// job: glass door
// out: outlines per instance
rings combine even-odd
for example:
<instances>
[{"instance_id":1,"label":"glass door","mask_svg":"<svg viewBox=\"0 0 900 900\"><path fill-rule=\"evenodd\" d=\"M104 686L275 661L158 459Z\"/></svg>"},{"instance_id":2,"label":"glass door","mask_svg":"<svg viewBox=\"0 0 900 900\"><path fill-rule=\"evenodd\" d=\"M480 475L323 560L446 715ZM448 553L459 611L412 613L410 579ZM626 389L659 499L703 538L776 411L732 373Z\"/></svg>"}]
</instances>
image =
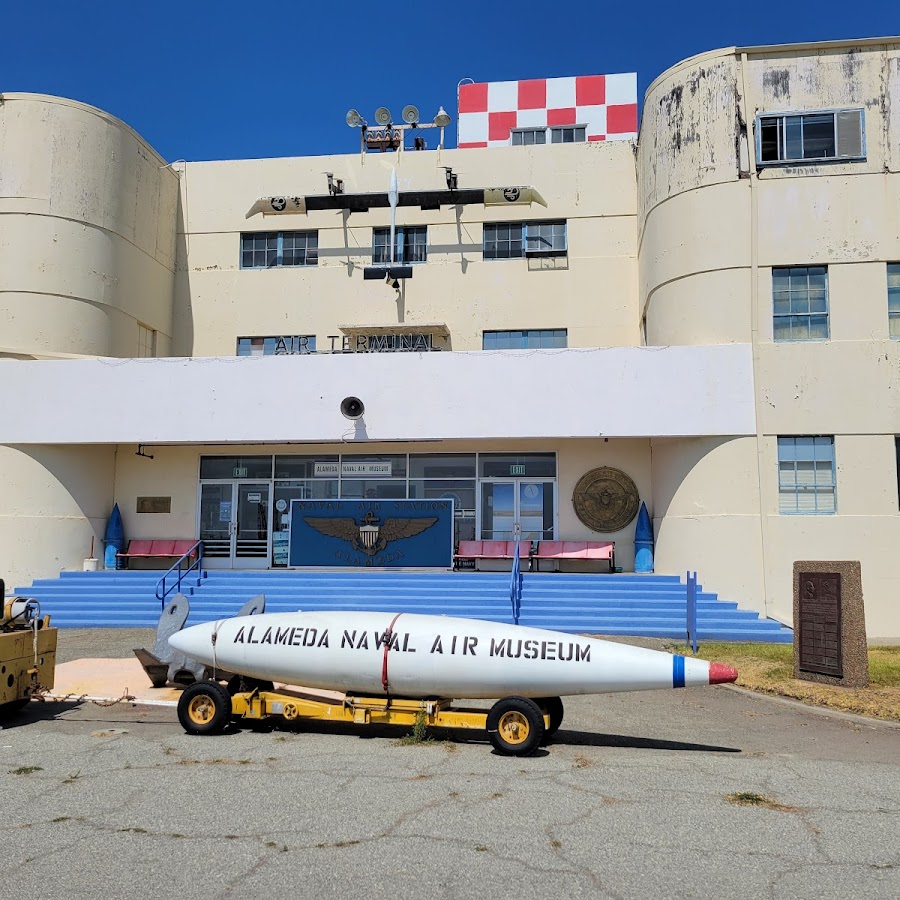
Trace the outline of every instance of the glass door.
<instances>
[{"instance_id":1,"label":"glass door","mask_svg":"<svg viewBox=\"0 0 900 900\"><path fill-rule=\"evenodd\" d=\"M269 544L270 520L269 483L236 483L237 502L235 506L233 568L268 568L270 555Z\"/></svg>"},{"instance_id":2,"label":"glass door","mask_svg":"<svg viewBox=\"0 0 900 900\"><path fill-rule=\"evenodd\" d=\"M522 540L549 540L554 538L555 512L555 482L519 479L481 481L479 522L480 526L480 538L484 540L515 540L517 524Z\"/></svg>"},{"instance_id":3,"label":"glass door","mask_svg":"<svg viewBox=\"0 0 900 900\"><path fill-rule=\"evenodd\" d=\"M200 500L200 538L203 542L205 565L209 568L269 568L270 503L270 483L229 482L201 483Z\"/></svg>"},{"instance_id":4,"label":"glass door","mask_svg":"<svg viewBox=\"0 0 900 900\"><path fill-rule=\"evenodd\" d=\"M234 487L232 482L218 483L201 483L200 497L199 536L203 543L204 565L209 568L232 568L232 547L233 493Z\"/></svg>"}]
</instances>

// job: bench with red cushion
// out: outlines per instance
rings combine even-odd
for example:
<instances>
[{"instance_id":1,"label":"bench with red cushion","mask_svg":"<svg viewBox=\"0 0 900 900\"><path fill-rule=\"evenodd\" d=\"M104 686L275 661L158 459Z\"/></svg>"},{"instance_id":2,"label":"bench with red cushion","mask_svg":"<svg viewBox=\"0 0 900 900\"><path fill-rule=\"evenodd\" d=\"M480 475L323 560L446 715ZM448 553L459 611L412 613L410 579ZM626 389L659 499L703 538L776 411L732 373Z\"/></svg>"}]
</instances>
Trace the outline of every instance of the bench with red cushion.
<instances>
[{"instance_id":1,"label":"bench with red cushion","mask_svg":"<svg viewBox=\"0 0 900 900\"><path fill-rule=\"evenodd\" d=\"M460 541L458 550L454 557L454 561L463 560L476 560L480 559L497 560L512 560L515 555L515 541L492 540L474 541ZM519 559L529 559L531 554L531 540L522 540L519 544Z\"/></svg>"},{"instance_id":2,"label":"bench with red cushion","mask_svg":"<svg viewBox=\"0 0 900 900\"><path fill-rule=\"evenodd\" d=\"M119 559L127 560L133 558L151 559L160 558L180 558L190 552L189 560L196 558L198 551L198 539L156 539L152 540L140 539L130 540L125 551L116 554L118 564Z\"/></svg>"},{"instance_id":3,"label":"bench with red cushion","mask_svg":"<svg viewBox=\"0 0 900 900\"><path fill-rule=\"evenodd\" d=\"M610 573L615 570L614 542L566 541L539 541L532 559L538 562L542 560L549 560L558 562L562 560L603 560L608 561Z\"/></svg>"}]
</instances>

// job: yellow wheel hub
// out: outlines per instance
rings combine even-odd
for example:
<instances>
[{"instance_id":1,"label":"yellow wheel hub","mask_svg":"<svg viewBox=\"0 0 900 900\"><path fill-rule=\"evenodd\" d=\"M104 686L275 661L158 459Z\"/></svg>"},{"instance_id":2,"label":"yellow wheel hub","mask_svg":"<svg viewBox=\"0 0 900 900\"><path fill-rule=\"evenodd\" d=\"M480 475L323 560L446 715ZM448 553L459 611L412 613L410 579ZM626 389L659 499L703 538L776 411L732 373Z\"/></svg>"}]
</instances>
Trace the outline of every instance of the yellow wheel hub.
<instances>
[{"instance_id":1,"label":"yellow wheel hub","mask_svg":"<svg viewBox=\"0 0 900 900\"><path fill-rule=\"evenodd\" d=\"M204 725L210 722L215 714L215 706L211 698L207 695L200 695L193 698L190 702L188 708L188 714L192 722L198 725Z\"/></svg>"},{"instance_id":2,"label":"yellow wheel hub","mask_svg":"<svg viewBox=\"0 0 900 900\"><path fill-rule=\"evenodd\" d=\"M528 720L521 712L515 711L511 711L504 714L501 718L498 725L498 732L503 739L509 744L520 744L526 741L530 732L530 726Z\"/></svg>"}]
</instances>

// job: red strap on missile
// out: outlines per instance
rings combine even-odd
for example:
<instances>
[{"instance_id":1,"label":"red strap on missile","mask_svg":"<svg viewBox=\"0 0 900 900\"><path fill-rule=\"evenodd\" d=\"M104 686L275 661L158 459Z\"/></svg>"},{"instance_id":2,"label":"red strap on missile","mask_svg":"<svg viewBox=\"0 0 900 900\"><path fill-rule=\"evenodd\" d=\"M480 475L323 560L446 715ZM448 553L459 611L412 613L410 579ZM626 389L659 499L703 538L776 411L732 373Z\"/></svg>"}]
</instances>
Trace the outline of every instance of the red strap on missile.
<instances>
[{"instance_id":1,"label":"red strap on missile","mask_svg":"<svg viewBox=\"0 0 900 900\"><path fill-rule=\"evenodd\" d=\"M395 624L402 613L398 613L394 617L383 636L383 646L384 650L383 654L382 681L383 689L387 695L389 690L388 671L388 654L392 640L393 630Z\"/></svg>"}]
</instances>

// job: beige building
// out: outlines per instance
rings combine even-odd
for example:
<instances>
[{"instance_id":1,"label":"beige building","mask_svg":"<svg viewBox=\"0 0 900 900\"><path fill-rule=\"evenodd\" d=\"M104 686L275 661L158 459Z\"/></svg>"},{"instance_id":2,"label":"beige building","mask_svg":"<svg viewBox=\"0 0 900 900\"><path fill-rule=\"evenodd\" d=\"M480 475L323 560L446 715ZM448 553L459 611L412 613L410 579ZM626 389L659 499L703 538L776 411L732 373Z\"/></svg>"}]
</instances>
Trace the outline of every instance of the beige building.
<instances>
[{"instance_id":1,"label":"beige building","mask_svg":"<svg viewBox=\"0 0 900 900\"><path fill-rule=\"evenodd\" d=\"M571 498L578 478L598 467L618 468L631 478L654 519L656 572L698 571L708 588L790 625L794 559L860 559L870 639L900 638L891 549L900 542L897 457L900 312L900 38L860 42L719 50L684 61L659 77L647 90L638 140L578 140L540 143L510 134L510 146L359 153L327 157L168 164L123 122L82 104L38 95L6 94L0 100L0 452L7 488L0 497L0 535L9 583L79 568L117 501L130 537L203 537L210 565L269 568L283 564L284 502L301 497L454 497L458 538L506 537L517 522L531 538L615 539L619 565L632 569L634 522L609 535L592 531L576 514ZM362 399L366 414L352 421L340 413L346 397ZM389 201L393 172L399 199L392 234Z\"/></svg>"}]
</instances>

